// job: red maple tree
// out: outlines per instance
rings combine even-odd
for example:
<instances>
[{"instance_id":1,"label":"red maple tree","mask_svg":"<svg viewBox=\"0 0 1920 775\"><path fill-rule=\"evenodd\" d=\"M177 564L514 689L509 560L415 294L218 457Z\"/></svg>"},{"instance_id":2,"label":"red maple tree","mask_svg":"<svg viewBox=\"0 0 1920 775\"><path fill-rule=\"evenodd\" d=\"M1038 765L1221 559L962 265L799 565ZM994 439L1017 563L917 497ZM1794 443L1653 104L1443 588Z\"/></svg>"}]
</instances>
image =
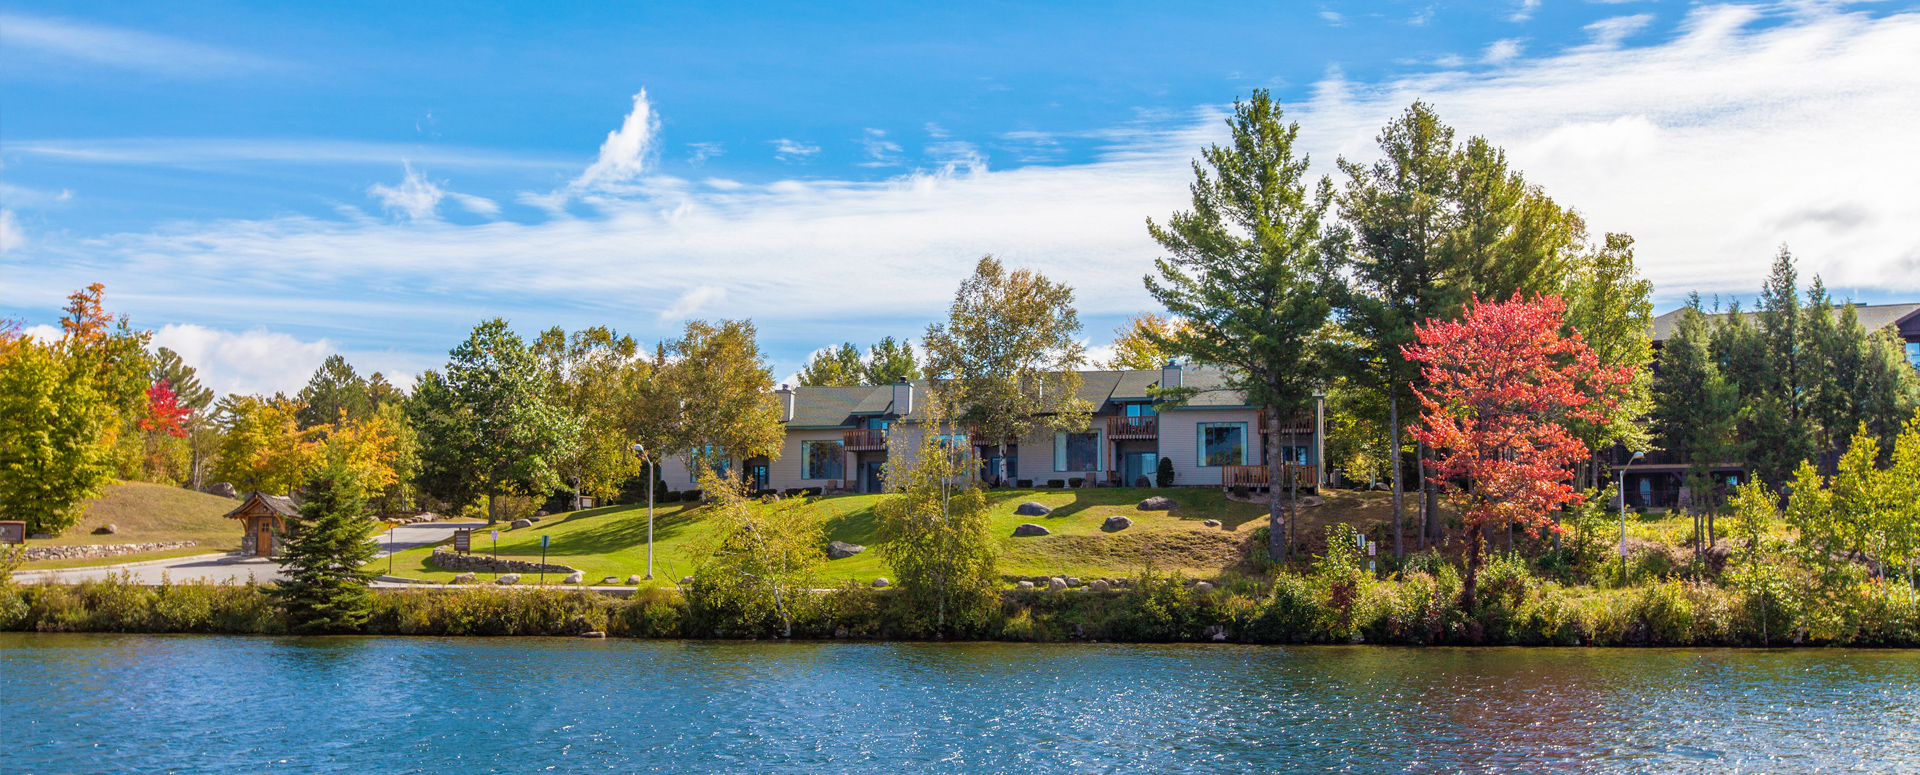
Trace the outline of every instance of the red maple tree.
<instances>
[{"instance_id":1,"label":"red maple tree","mask_svg":"<svg viewBox=\"0 0 1920 775\"><path fill-rule=\"evenodd\" d=\"M1504 303L1484 303L1476 297L1461 320L1433 320L1417 328L1417 344L1402 348L1407 358L1420 364L1428 388L1414 390L1423 408L1415 437L1437 451L1431 480L1464 502L1463 519L1467 532L1469 558L1462 598L1466 611L1474 610L1477 575L1482 559L1482 539L1487 528L1518 523L1531 535L1562 529L1550 519L1551 510L1584 500L1572 485L1574 463L1590 455L1585 444L1566 430L1563 421L1603 422L1618 408L1635 373L1633 364L1605 368L1579 334L1562 335L1565 303L1556 295L1527 300L1518 295Z\"/></svg>"},{"instance_id":2,"label":"red maple tree","mask_svg":"<svg viewBox=\"0 0 1920 775\"><path fill-rule=\"evenodd\" d=\"M179 404L177 396L165 379L151 384L146 393L148 401L146 414L138 420L138 425L142 430L150 432L162 432L177 438L189 435L183 424L193 411Z\"/></svg>"}]
</instances>

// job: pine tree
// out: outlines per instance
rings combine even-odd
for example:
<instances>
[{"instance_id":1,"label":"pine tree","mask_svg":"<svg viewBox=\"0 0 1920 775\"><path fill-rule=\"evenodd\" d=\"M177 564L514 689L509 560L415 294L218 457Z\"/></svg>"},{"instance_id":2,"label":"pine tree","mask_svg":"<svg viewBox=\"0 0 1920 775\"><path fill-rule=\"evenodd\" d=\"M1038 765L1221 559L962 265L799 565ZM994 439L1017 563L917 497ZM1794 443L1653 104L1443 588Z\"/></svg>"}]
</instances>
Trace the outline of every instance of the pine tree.
<instances>
[{"instance_id":1,"label":"pine tree","mask_svg":"<svg viewBox=\"0 0 1920 775\"><path fill-rule=\"evenodd\" d=\"M372 523L365 495L355 473L337 464L324 469L305 485L306 502L300 507L298 516L287 518L276 560L286 566L287 579L274 587L274 593L287 616L290 630L297 633L349 633L363 629L372 607L368 584L374 574L363 570L377 549L369 539Z\"/></svg>"},{"instance_id":2,"label":"pine tree","mask_svg":"<svg viewBox=\"0 0 1920 775\"><path fill-rule=\"evenodd\" d=\"M904 379L910 382L918 380L923 376L909 340L896 341L892 336L883 338L869 349L865 367L865 384L876 386L890 385Z\"/></svg>"}]
</instances>

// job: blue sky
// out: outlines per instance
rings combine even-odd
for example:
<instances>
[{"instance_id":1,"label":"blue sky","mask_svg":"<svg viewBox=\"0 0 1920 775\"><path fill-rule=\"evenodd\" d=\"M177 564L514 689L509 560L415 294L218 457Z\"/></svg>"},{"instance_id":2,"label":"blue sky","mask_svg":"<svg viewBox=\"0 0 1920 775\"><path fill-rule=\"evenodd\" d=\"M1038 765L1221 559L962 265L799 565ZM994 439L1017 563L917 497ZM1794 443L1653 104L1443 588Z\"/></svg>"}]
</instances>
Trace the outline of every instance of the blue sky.
<instances>
[{"instance_id":1,"label":"blue sky","mask_svg":"<svg viewBox=\"0 0 1920 775\"><path fill-rule=\"evenodd\" d=\"M1125 315L1153 308L1139 281L1158 253L1143 225L1182 207L1190 157L1219 134L1220 111L1255 88L1270 88L1288 105L1321 172L1338 156L1367 160L1374 130L1413 99L1426 99L1464 133L1486 134L1553 197L1584 212L1594 233L1630 232L1667 308L1688 291L1751 295L1775 247L1784 242L1845 295L1870 302L1920 298L1920 207L1912 129L1920 119L1920 22L1911 3L1731 5L1632 2L1189 4L980 4L961 9L872 4L198 3L191 6L0 1L0 315L50 325L64 294L93 280L108 284L109 303L189 357L223 390L292 390L328 352L404 378L434 366L478 319L504 314L522 331L607 323L651 341L671 334L687 317L753 317L782 376L823 344L917 334L938 315L973 260L988 251L1073 284L1095 348Z\"/></svg>"}]
</instances>

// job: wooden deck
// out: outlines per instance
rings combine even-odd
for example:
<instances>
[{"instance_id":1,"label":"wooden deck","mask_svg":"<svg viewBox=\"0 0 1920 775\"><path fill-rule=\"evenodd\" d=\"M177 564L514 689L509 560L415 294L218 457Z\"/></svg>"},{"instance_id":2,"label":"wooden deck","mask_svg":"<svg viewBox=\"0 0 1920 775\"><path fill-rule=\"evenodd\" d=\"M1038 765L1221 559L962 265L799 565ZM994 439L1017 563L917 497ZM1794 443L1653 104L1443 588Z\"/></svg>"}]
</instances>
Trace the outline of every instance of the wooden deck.
<instances>
[{"instance_id":1,"label":"wooden deck","mask_svg":"<svg viewBox=\"0 0 1920 775\"><path fill-rule=\"evenodd\" d=\"M1107 439L1115 440L1157 439L1157 417L1136 417L1122 416L1107 418Z\"/></svg>"},{"instance_id":2,"label":"wooden deck","mask_svg":"<svg viewBox=\"0 0 1920 775\"><path fill-rule=\"evenodd\" d=\"M1262 465L1231 465L1222 467L1222 487L1244 486L1255 488L1264 488L1268 486L1269 473L1267 467ZM1294 484L1300 487L1312 489L1317 487L1318 479L1317 465L1293 464L1284 466L1279 486L1288 486L1287 476L1292 475Z\"/></svg>"},{"instance_id":3,"label":"wooden deck","mask_svg":"<svg viewBox=\"0 0 1920 775\"><path fill-rule=\"evenodd\" d=\"M887 446L887 431L883 429L857 429L844 431L843 438L844 449L848 451L862 451L885 450Z\"/></svg>"}]
</instances>

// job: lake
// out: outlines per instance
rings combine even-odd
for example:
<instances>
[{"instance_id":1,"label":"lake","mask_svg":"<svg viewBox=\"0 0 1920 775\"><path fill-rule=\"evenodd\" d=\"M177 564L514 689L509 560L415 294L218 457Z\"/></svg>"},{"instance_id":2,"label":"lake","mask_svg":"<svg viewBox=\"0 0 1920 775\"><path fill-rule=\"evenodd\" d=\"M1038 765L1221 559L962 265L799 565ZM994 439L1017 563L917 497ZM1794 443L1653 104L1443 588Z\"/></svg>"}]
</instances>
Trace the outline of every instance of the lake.
<instances>
[{"instance_id":1,"label":"lake","mask_svg":"<svg viewBox=\"0 0 1920 775\"><path fill-rule=\"evenodd\" d=\"M6 772L341 773L720 772L915 773L1264 772L1920 772L1920 653L1843 650L1770 651L969 644L757 643L551 639L307 638L0 634Z\"/></svg>"}]
</instances>

